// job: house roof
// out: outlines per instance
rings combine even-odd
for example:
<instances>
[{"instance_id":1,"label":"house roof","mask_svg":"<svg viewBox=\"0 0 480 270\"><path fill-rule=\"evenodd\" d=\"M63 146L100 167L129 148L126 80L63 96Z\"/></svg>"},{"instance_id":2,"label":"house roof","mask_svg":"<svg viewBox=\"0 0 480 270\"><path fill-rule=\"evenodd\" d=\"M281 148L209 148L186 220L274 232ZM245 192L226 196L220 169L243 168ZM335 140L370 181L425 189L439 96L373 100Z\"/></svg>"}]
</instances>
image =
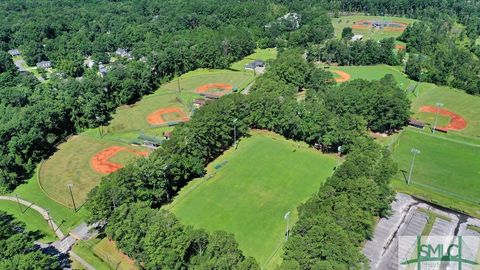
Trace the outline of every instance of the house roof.
<instances>
[{"instance_id":1,"label":"house roof","mask_svg":"<svg viewBox=\"0 0 480 270\"><path fill-rule=\"evenodd\" d=\"M42 61L40 62L39 62L35 65L38 67L50 67L51 65L51 61Z\"/></svg>"},{"instance_id":2,"label":"house roof","mask_svg":"<svg viewBox=\"0 0 480 270\"><path fill-rule=\"evenodd\" d=\"M351 39L353 41L361 40L363 37L363 35L358 34L354 35Z\"/></svg>"},{"instance_id":3,"label":"house roof","mask_svg":"<svg viewBox=\"0 0 480 270\"><path fill-rule=\"evenodd\" d=\"M258 67L262 67L265 66L265 62L261 60L256 60L250 63L245 65L245 68L250 69L254 69Z\"/></svg>"},{"instance_id":4,"label":"house roof","mask_svg":"<svg viewBox=\"0 0 480 270\"><path fill-rule=\"evenodd\" d=\"M8 51L9 54L13 56L20 55L20 51L17 49L12 49Z\"/></svg>"}]
</instances>

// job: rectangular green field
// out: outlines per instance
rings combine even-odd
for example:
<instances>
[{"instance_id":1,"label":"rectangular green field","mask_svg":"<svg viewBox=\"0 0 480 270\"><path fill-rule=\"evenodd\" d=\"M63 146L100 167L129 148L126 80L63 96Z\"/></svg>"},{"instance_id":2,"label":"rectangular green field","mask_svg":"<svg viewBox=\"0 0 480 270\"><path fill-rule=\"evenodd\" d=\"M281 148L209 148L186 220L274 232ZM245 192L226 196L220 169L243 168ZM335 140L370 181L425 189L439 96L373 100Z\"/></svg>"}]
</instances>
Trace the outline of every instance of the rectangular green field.
<instances>
[{"instance_id":1,"label":"rectangular green field","mask_svg":"<svg viewBox=\"0 0 480 270\"><path fill-rule=\"evenodd\" d=\"M318 190L321 185L332 173L337 161L334 157L322 154L302 143L289 141L278 135L261 131L254 131L253 136L242 140L239 144L237 149L231 149L208 166L209 176L193 181L183 189L171 205L167 206L182 222L197 228L203 228L209 231L223 230L234 234L244 254L254 257L262 267L272 268L279 260L280 250L284 241L285 225L284 214L289 211L293 211L293 220L296 216L295 209Z\"/></svg>"},{"instance_id":2,"label":"rectangular green field","mask_svg":"<svg viewBox=\"0 0 480 270\"><path fill-rule=\"evenodd\" d=\"M401 171L397 176L393 184L396 189L415 195L440 204L444 206L462 211L475 216L480 216L480 145L454 139L449 137L433 135L427 131L420 131L413 128L407 128L400 135L397 141L392 144L393 156ZM406 183L412 159L411 148L419 149L421 153L416 157L410 186Z\"/></svg>"},{"instance_id":3,"label":"rectangular green field","mask_svg":"<svg viewBox=\"0 0 480 270\"><path fill-rule=\"evenodd\" d=\"M356 16L342 16L338 18L332 18L332 24L334 28L335 37L341 38L342 30L346 27L352 27L356 21L366 20L373 21L386 22L384 21L393 22L399 22L408 24L412 24L416 20L405 18L399 17L377 16L368 16L358 15ZM390 31L383 29L375 29L370 28L366 29L353 29L354 34L359 34L364 35L364 39L368 39L379 40L386 38L393 37L395 38L401 35L402 31Z\"/></svg>"}]
</instances>

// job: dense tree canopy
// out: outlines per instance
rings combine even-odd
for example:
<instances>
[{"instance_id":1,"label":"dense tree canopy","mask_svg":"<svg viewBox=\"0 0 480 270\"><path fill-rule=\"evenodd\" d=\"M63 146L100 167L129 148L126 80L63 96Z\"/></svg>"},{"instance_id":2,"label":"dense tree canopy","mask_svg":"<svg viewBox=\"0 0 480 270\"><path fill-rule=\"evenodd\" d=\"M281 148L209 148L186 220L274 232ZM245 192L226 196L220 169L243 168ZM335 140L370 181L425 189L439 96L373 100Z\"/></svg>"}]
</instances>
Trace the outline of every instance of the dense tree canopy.
<instances>
[{"instance_id":1,"label":"dense tree canopy","mask_svg":"<svg viewBox=\"0 0 480 270\"><path fill-rule=\"evenodd\" d=\"M25 230L25 224L17 221L10 215L4 212L0 211L0 259L0 269L9 269L28 270L32 269L39 270L47 270L62 269L61 265L56 257L50 255L44 254L34 242L42 236L37 232L30 232Z\"/></svg>"}]
</instances>

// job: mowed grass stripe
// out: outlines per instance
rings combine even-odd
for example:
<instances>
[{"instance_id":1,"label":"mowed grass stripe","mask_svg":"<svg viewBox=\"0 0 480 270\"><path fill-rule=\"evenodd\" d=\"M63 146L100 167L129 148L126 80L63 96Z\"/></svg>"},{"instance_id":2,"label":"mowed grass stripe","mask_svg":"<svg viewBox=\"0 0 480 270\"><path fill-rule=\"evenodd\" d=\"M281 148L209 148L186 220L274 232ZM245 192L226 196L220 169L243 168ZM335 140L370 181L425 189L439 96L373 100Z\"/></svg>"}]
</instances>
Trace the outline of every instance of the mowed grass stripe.
<instances>
[{"instance_id":1,"label":"mowed grass stripe","mask_svg":"<svg viewBox=\"0 0 480 270\"><path fill-rule=\"evenodd\" d=\"M478 147L437 137L407 129L400 136L398 142L393 145L394 159L398 162L400 170L404 170L407 176L412 158L411 148L418 148L422 153L416 157L414 170L412 176L412 186L406 185L404 177L401 173L398 174L395 186L407 191L410 189L416 193L421 190L420 194L435 200L441 204L459 209L457 202L470 204L470 208L465 208L464 211L468 211L472 209L479 209L480 203L480 156ZM434 196L429 197L429 193L434 194L440 194L441 197ZM475 214L475 211L470 211L471 214Z\"/></svg>"},{"instance_id":2,"label":"mowed grass stripe","mask_svg":"<svg viewBox=\"0 0 480 270\"><path fill-rule=\"evenodd\" d=\"M332 173L336 163L335 159L308 148L304 145L288 141L277 135L254 133L252 137L242 140L237 150L231 149L213 163L210 167L228 160L227 164L219 170L215 176L208 180L200 179L190 185L199 185L194 189L187 192L192 186L187 186L178 197L171 209L180 220L187 224L210 231L223 230L234 234L241 248L246 255L253 256L261 265L265 265L270 257L284 240L285 225L284 214L288 211L294 211L299 204L309 198ZM204 181L200 186L197 181Z\"/></svg>"}]
</instances>

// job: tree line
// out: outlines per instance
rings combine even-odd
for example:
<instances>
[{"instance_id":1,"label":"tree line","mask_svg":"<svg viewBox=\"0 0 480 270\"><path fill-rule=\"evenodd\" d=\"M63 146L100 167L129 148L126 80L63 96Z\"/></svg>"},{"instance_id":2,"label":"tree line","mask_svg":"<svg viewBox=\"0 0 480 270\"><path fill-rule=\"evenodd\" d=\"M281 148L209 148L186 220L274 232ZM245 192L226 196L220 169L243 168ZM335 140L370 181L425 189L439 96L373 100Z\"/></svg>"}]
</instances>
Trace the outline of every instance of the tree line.
<instances>
[{"instance_id":1,"label":"tree line","mask_svg":"<svg viewBox=\"0 0 480 270\"><path fill-rule=\"evenodd\" d=\"M172 137L146 159L142 159L103 178L100 184L89 193L86 206L90 221L107 220L106 232L112 239L125 243L120 246L126 254L135 258L146 265L151 255L148 251L138 250L146 240L143 230L139 230L136 222L122 221L127 219L125 212L136 211L138 203L153 209L150 215L166 215L157 209L171 201L181 188L194 178L203 176L207 164L215 159L234 143L233 130L235 125L238 138L247 135L249 127L267 129L281 134L288 138L322 146L325 152L337 152L341 145L341 152L345 154L374 147L374 142L359 144L359 138L369 141L367 131L371 130L386 132L401 128L409 118L409 102L402 90L397 87L392 77L386 77L380 82L355 81L339 86L334 85L330 74L306 61L297 50L287 50L280 54L277 60L272 62L268 71L255 82L250 95L234 94L226 96L197 110L189 122L178 125L172 132ZM380 167L380 154L377 150L369 156L369 164ZM358 169L371 176L372 168L358 163ZM298 91L308 91L306 101L298 101ZM377 215L380 211L367 212L372 209L377 209L376 203L363 214ZM377 199L384 198L384 194L377 194ZM176 250L182 250L183 243L178 245ZM122 230L121 234L112 233L118 229ZM383 107L377 109L378 103L384 103ZM384 190L375 186L375 190ZM188 260L179 262L188 264Z\"/></svg>"},{"instance_id":2,"label":"tree line","mask_svg":"<svg viewBox=\"0 0 480 270\"><path fill-rule=\"evenodd\" d=\"M319 191L306 202L298 207L299 219L292 229L291 235L284 248L283 261L280 269L363 269L368 268L368 261L361 251L362 244L373 236L376 217L386 217L390 212L390 204L394 198L394 192L389 186L390 179L397 171L397 167L390 156L390 152L379 145L371 139L361 138L356 143L342 165L337 168L334 173L319 190Z\"/></svg>"},{"instance_id":3,"label":"tree line","mask_svg":"<svg viewBox=\"0 0 480 270\"><path fill-rule=\"evenodd\" d=\"M350 41L350 39L343 38L343 40L331 39L320 45L316 44L309 47L308 58L313 61L320 61L328 63L336 63L343 66L356 65L366 65L385 64L394 66L401 64L405 55L403 52L395 53L395 39L391 38L383 39L378 42L370 39L365 41L360 40L354 41Z\"/></svg>"},{"instance_id":4,"label":"tree line","mask_svg":"<svg viewBox=\"0 0 480 270\"><path fill-rule=\"evenodd\" d=\"M0 246L2 247L0 250L0 269L15 269L22 270L35 269L58 270L62 268L58 257L44 253L37 244L33 243L42 237L41 233L37 231L35 232L25 230L25 224L16 220L13 216L6 213L7 212L0 211Z\"/></svg>"},{"instance_id":5,"label":"tree line","mask_svg":"<svg viewBox=\"0 0 480 270\"><path fill-rule=\"evenodd\" d=\"M107 124L114 109L122 104L130 104L157 88L159 84L183 73L200 68L227 68L232 63L251 53L259 45L269 46L273 44L286 47L302 46L312 42L319 42L333 35L333 28L325 11L305 5L298 10L298 26L291 28L280 26L291 19L281 19L290 12L288 5L266 1L228 1L219 6L217 1L131 1L114 2L106 1L63 1L61 5L53 5L47 0L31 2L9 0L0 2L0 106L1 117L0 132L0 193L8 192L30 177L37 163L55 151L54 146L67 136L94 127ZM41 60L51 60L56 71L47 84L40 84L31 74L17 71L12 59L5 51L18 47L27 64L32 65ZM129 60L114 53L117 48L126 48L133 58ZM98 75L100 62L108 66L108 73L103 77ZM96 63L89 69L83 62L88 57Z\"/></svg>"},{"instance_id":6,"label":"tree line","mask_svg":"<svg viewBox=\"0 0 480 270\"><path fill-rule=\"evenodd\" d=\"M466 35L464 31L459 32L452 21L439 19L428 22L418 22L408 26L399 39L407 43L407 50L409 54L408 60L405 67L406 74L411 78L418 81L424 81L442 85L446 85L464 90L468 93L473 94L480 94L480 60L478 60L478 54L480 46L475 44L478 34L473 38Z\"/></svg>"}]
</instances>

